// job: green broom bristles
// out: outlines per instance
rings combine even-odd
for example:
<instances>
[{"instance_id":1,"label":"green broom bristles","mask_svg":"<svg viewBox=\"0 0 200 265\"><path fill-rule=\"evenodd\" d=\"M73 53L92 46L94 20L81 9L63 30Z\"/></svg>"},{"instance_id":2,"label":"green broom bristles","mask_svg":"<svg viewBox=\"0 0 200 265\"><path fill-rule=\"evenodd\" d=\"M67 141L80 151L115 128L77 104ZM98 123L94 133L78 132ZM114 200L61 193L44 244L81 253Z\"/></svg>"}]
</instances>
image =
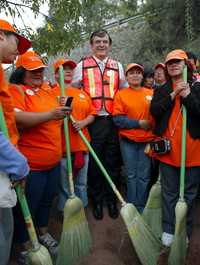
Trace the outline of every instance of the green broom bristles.
<instances>
[{"instance_id":1,"label":"green broom bristles","mask_svg":"<svg viewBox=\"0 0 200 265\"><path fill-rule=\"evenodd\" d=\"M27 261L29 265L52 265L52 261L48 251L44 246L40 245L39 249L35 250L37 251L32 250L28 252L28 254Z\"/></svg>"},{"instance_id":2,"label":"green broom bristles","mask_svg":"<svg viewBox=\"0 0 200 265\"><path fill-rule=\"evenodd\" d=\"M155 184L152 187L150 191L146 206L145 207L143 214L143 217L146 223L148 224L152 231L155 236L159 239L161 238L162 232L162 222L161 218L162 218L161 198L161 190L160 177Z\"/></svg>"},{"instance_id":3,"label":"green broom bristles","mask_svg":"<svg viewBox=\"0 0 200 265\"><path fill-rule=\"evenodd\" d=\"M187 250L186 233L186 221L187 209L187 205L185 201L182 201L180 199L176 205L175 210L176 222L174 239L170 249L169 261L169 265L181 265L185 264L186 254Z\"/></svg>"},{"instance_id":4,"label":"green broom bristles","mask_svg":"<svg viewBox=\"0 0 200 265\"><path fill-rule=\"evenodd\" d=\"M65 205L64 212L64 218L63 229L60 242L57 261L56 264L59 265L69 265L73 264L77 261L83 256L88 255L91 248L92 242L90 233L87 220L85 216L84 210L82 202L77 196L68 199Z\"/></svg>"},{"instance_id":5,"label":"green broom bristles","mask_svg":"<svg viewBox=\"0 0 200 265\"><path fill-rule=\"evenodd\" d=\"M131 204L130 203L126 203L121 209L120 213L125 223L128 230L129 235L138 256L140 260L143 265L156 265L158 256L159 256L160 251L161 247L161 243L153 234L149 227L145 222L142 217L138 212L136 208Z\"/></svg>"},{"instance_id":6,"label":"green broom bristles","mask_svg":"<svg viewBox=\"0 0 200 265\"><path fill-rule=\"evenodd\" d=\"M33 247L32 249L28 251L27 261L29 265L51 265L53 264L51 258L51 257L47 249L39 243L35 230L31 216L27 202L24 192L23 187L22 189L20 185L17 185L16 188L17 195L19 200L24 218L29 236L31 242Z\"/></svg>"}]
</instances>

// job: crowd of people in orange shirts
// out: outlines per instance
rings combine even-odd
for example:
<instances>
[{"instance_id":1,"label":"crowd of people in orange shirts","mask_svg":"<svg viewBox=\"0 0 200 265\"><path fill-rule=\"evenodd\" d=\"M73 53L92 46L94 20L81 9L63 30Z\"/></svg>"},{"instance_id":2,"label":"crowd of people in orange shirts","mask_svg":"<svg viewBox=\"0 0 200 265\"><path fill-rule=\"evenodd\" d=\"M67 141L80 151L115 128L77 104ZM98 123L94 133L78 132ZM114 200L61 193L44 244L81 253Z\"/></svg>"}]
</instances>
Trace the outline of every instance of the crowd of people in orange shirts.
<instances>
[{"instance_id":1,"label":"crowd of people in orange shirts","mask_svg":"<svg viewBox=\"0 0 200 265\"><path fill-rule=\"evenodd\" d=\"M75 122L69 122L69 133L75 190L75 194L82 200L84 208L88 206L88 193L90 197L93 215L96 220L102 220L104 216L104 204L108 207L109 216L114 219L118 217L117 198L81 139L77 131L81 129L116 185L120 185L122 164L125 173L126 193L127 201L134 204L139 213L143 212L147 199L150 186L160 174L162 191L162 222L163 228L162 241L163 245L168 246L172 245L175 225L175 217L174 210L179 194L179 178L181 155L182 106L186 106L187 112L186 157L186 171L185 198L189 208L187 219L187 235L189 241L192 231L192 204L198 192L200 169L199 151L200 147L200 130L198 124L200 113L200 89L199 76L196 72L198 63L197 57L193 53L178 49L174 50L168 53L162 63L156 64L153 70L146 69L141 63L132 62L127 65L124 71L121 63L108 56L112 43L110 35L104 29L93 32L90 38L91 55L84 57L78 64L72 59L60 58L54 62L55 84L45 81L44 76L47 67L40 56L34 51L29 49L31 45L30 41L17 33L13 26L6 21L0 19L0 63L13 63L16 59L14 72L10 76L9 83L5 79L2 65L0 69L0 101L8 129L9 141L3 134L2 123L0 135L0 183L2 178L13 184L25 185L25 192L33 220L38 232L39 241L47 247L51 255L56 255L58 248L58 243L51 235L48 230L50 211L54 198L58 196L58 211L62 216L65 203L69 195L66 162L66 151L63 124L63 119L69 115L73 115ZM0 241L0 258L4 265L8 264L13 233L13 215L14 219L15 236L21 247L18 260L19 264L26 264L26 256L30 246L29 239L21 211L14 194L9 194L11 200L3 204L4 198L0 188ZM147 154L146 147L156 139L169 140L171 149ZM65 98L61 97L59 82L59 66L64 66ZM188 82L183 82L183 67L187 67L188 77ZM71 106L64 106L69 97L73 98Z\"/></svg>"}]
</instances>

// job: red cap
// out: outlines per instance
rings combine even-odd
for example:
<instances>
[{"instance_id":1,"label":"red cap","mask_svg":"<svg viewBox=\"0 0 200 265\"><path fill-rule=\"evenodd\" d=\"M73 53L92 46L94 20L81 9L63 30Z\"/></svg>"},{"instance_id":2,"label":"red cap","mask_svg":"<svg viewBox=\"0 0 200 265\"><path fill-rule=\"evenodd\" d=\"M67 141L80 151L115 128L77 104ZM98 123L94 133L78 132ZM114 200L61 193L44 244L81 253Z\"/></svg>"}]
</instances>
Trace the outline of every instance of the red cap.
<instances>
[{"instance_id":1,"label":"red cap","mask_svg":"<svg viewBox=\"0 0 200 265\"><path fill-rule=\"evenodd\" d=\"M72 67L73 70L76 66L77 65L75 61L67 59L61 58L57 60L54 62L54 71L56 72L58 69L60 65L61 65L65 66L63 65L68 65Z\"/></svg>"},{"instance_id":2,"label":"red cap","mask_svg":"<svg viewBox=\"0 0 200 265\"><path fill-rule=\"evenodd\" d=\"M154 69L156 69L160 67L164 69L164 71L166 67L164 63L159 63L155 65Z\"/></svg>"},{"instance_id":3,"label":"red cap","mask_svg":"<svg viewBox=\"0 0 200 265\"><path fill-rule=\"evenodd\" d=\"M43 62L41 58L38 54L33 51L28 51L22 55L18 56L16 63L16 68L23 67L27 70L30 71L35 70L41 68L47 67Z\"/></svg>"},{"instance_id":4,"label":"red cap","mask_svg":"<svg viewBox=\"0 0 200 265\"><path fill-rule=\"evenodd\" d=\"M19 55L20 54L22 54L28 50L31 46L31 42L27 39L21 35L19 35L13 26L8 22L4 20L0 19L0 30L11 32L15 34L19 41L18 46Z\"/></svg>"},{"instance_id":5,"label":"red cap","mask_svg":"<svg viewBox=\"0 0 200 265\"><path fill-rule=\"evenodd\" d=\"M131 63L127 65L125 72L126 75L128 71L133 68L139 68L142 72L144 75L144 69L142 65L134 63Z\"/></svg>"}]
</instances>

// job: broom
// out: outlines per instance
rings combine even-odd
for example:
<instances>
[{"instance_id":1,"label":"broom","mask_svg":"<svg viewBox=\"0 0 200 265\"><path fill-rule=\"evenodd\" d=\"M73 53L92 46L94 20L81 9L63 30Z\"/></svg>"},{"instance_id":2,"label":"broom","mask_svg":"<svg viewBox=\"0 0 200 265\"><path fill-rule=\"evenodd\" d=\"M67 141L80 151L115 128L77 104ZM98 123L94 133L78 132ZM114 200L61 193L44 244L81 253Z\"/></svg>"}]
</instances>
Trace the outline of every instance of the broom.
<instances>
[{"instance_id":1,"label":"broom","mask_svg":"<svg viewBox=\"0 0 200 265\"><path fill-rule=\"evenodd\" d=\"M68 118L64 118L64 129L66 145L66 156L67 154L66 160L68 173L69 183L69 190L70 194L69 198L66 202L64 209L64 215L63 228L61 236L61 240L59 246L58 256L56 265L69 265L73 264L83 256L89 254L91 247L91 237L82 202L76 195L75 197L73 179L71 158L69 138L68 123ZM59 75L61 91L62 96L66 95L65 94L64 89L63 67L61 65L59 68Z\"/></svg>"},{"instance_id":2,"label":"broom","mask_svg":"<svg viewBox=\"0 0 200 265\"><path fill-rule=\"evenodd\" d=\"M183 104L182 109L183 120L182 129L182 136L181 157L180 179L179 199L176 205L175 210L176 222L174 239L170 249L169 262L170 265L180 265L185 264L186 254L187 250L186 235L186 223L187 209L187 205L184 199L185 176L185 171L186 149L186 118L187 118L185 106ZM187 81L187 67L184 67L183 74L183 79L186 83Z\"/></svg>"},{"instance_id":3,"label":"broom","mask_svg":"<svg viewBox=\"0 0 200 265\"><path fill-rule=\"evenodd\" d=\"M28 251L27 261L29 265L52 265L52 261L48 251L46 248L39 243L35 230L31 216L25 196L24 191L24 189L18 184L16 188L17 195L21 206L26 225L33 248L32 249ZM2 107L0 104L0 125L3 132L6 137L9 137L8 132L5 120L3 113Z\"/></svg>"},{"instance_id":4,"label":"broom","mask_svg":"<svg viewBox=\"0 0 200 265\"><path fill-rule=\"evenodd\" d=\"M114 192L122 205L121 209L120 214L126 226L131 240L133 244L137 254L140 260L143 265L155 265L158 256L160 251L161 243L152 233L148 225L144 221L142 217L138 212L134 205L130 203L126 203L108 174L106 170L97 156L94 151L87 139L79 128L78 132L83 141L89 150L94 159ZM74 118L70 115L71 122L75 122Z\"/></svg>"},{"instance_id":5,"label":"broom","mask_svg":"<svg viewBox=\"0 0 200 265\"><path fill-rule=\"evenodd\" d=\"M29 235L33 248L34 249L29 250L28 253L27 261L29 265L53 265L50 255L48 251L44 246L39 243L35 230L31 216L26 199L24 192L24 189L19 185L17 185L16 190L17 194L22 210L24 218Z\"/></svg>"},{"instance_id":6,"label":"broom","mask_svg":"<svg viewBox=\"0 0 200 265\"><path fill-rule=\"evenodd\" d=\"M162 226L161 217L162 213L161 202L161 192L160 175L157 181L152 187L150 191L148 199L145 207L143 213L143 217L146 223L148 224L152 231L155 236L159 239L161 238L162 230Z\"/></svg>"}]
</instances>

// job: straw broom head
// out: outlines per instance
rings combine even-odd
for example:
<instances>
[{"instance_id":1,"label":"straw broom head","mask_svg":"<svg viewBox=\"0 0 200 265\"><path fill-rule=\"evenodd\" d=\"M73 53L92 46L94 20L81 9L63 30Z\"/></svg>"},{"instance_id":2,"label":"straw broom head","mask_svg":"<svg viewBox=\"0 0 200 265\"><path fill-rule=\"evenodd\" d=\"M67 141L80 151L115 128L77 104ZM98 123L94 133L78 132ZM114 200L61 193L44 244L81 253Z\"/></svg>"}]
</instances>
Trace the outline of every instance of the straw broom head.
<instances>
[{"instance_id":1,"label":"straw broom head","mask_svg":"<svg viewBox=\"0 0 200 265\"><path fill-rule=\"evenodd\" d=\"M143 214L143 217L145 221L149 226L151 229L153 233L157 238L161 238L162 230L162 225L161 218L162 214L161 203L161 185L159 179L152 187L150 191L146 206L145 207Z\"/></svg>"},{"instance_id":2,"label":"straw broom head","mask_svg":"<svg viewBox=\"0 0 200 265\"><path fill-rule=\"evenodd\" d=\"M87 220L85 216L84 210L82 202L78 197L74 196L73 198L69 198L65 204L64 213L64 218L63 229L60 242L57 261L56 264L59 265L71 265L78 261L82 256L88 255L91 248L91 242L92 242L90 233Z\"/></svg>"},{"instance_id":3,"label":"straw broom head","mask_svg":"<svg viewBox=\"0 0 200 265\"><path fill-rule=\"evenodd\" d=\"M52 265L52 261L48 251L44 246L40 245L39 249L35 250L33 250L29 251L27 260L29 265Z\"/></svg>"},{"instance_id":4,"label":"straw broom head","mask_svg":"<svg viewBox=\"0 0 200 265\"><path fill-rule=\"evenodd\" d=\"M147 224L144 221L142 217L138 212L136 208L131 204L127 202L121 209L120 213L125 223L131 240L133 244L137 254L140 260L143 265L155 265L158 257L159 255L161 244L152 233L149 228Z\"/></svg>"},{"instance_id":5,"label":"straw broom head","mask_svg":"<svg viewBox=\"0 0 200 265\"><path fill-rule=\"evenodd\" d=\"M173 264L180 265L185 264L186 253L187 251L186 232L186 221L187 209L187 205L185 201L181 200L179 200L175 208L176 222L174 239L170 249L169 262L170 265L175 265Z\"/></svg>"}]
</instances>

